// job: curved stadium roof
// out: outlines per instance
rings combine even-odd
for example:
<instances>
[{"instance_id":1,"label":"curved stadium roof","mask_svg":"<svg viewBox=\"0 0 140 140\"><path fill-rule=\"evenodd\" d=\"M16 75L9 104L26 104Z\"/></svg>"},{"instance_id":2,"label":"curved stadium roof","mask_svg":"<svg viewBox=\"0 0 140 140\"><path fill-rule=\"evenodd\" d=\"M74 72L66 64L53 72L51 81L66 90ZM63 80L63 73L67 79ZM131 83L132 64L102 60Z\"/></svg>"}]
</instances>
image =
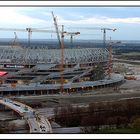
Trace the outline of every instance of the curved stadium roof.
<instances>
[{"instance_id":1,"label":"curved stadium roof","mask_svg":"<svg viewBox=\"0 0 140 140\"><path fill-rule=\"evenodd\" d=\"M28 63L44 62L47 63L58 63L59 65L61 58L61 50L59 49L30 49L12 48L7 48L1 47L0 50L0 57L1 61L4 60L8 59L16 63L20 63L24 61ZM108 61L108 59L109 53L107 49L103 48L78 48L76 49L64 49L64 62L68 64L69 63L81 63L98 62L104 62Z\"/></svg>"}]
</instances>

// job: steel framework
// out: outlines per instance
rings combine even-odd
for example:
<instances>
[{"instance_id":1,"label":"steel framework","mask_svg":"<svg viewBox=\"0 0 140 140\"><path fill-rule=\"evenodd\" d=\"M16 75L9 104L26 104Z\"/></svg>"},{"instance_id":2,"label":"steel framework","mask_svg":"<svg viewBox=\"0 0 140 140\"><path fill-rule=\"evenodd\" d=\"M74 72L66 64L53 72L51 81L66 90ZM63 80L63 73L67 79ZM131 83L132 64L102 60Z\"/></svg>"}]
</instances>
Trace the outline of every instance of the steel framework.
<instances>
[{"instance_id":1,"label":"steel framework","mask_svg":"<svg viewBox=\"0 0 140 140\"><path fill-rule=\"evenodd\" d=\"M25 56L25 50L21 48L20 48L0 47L0 63L5 61L6 62L16 63L23 64L33 64L31 63L36 64L37 62L50 63L60 64L61 62L61 50L59 49L28 49ZM77 63L91 63L107 62L109 59L109 51L105 48L77 48L75 49L64 49L64 64Z\"/></svg>"}]
</instances>

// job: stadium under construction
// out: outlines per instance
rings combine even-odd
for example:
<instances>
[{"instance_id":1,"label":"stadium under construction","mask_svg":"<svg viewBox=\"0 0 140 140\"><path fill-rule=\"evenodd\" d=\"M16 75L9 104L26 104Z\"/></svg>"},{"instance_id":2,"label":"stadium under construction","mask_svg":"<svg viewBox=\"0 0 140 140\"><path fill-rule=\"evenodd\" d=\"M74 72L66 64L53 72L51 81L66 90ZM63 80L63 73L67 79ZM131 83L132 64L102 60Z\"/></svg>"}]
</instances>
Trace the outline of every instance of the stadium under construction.
<instances>
[{"instance_id":1,"label":"stadium under construction","mask_svg":"<svg viewBox=\"0 0 140 140\"><path fill-rule=\"evenodd\" d=\"M56 18L52 11L52 16L54 21L55 29L57 31L44 30L32 28L20 29L13 29L7 28L9 29L0 28L0 30L5 31L14 31L15 37L13 42L14 44L10 46L1 46L0 49L0 79L1 83L0 88L0 96L31 95L54 94L63 94L70 93L68 94L76 93L80 93L89 91L99 87L114 86L112 85L120 84L124 79L122 75L112 73L112 55L111 44L108 50L106 47L106 30L115 31L117 29L103 28L95 28L97 29L103 31L103 40L104 48L71 48L71 49L64 47L64 35L70 35L72 45L73 43L73 36L81 34L78 32L68 32L64 31L64 25L62 25L62 31L59 30ZM56 33L60 48L58 49L39 48L39 46L33 49L30 45L31 32L47 32ZM20 48L16 42L17 38L16 31L28 32L28 47L25 48L21 46Z\"/></svg>"},{"instance_id":2,"label":"stadium under construction","mask_svg":"<svg viewBox=\"0 0 140 140\"><path fill-rule=\"evenodd\" d=\"M31 95L58 94L62 91L63 87L63 93L67 94L87 92L95 89L96 88L100 88L102 87L118 85L124 81L124 76L117 74L112 73L109 77L109 68L113 66L109 63L110 58L108 49L104 48L82 48L64 49L64 59L63 57L64 62L62 67L61 58L61 49L43 49L39 48L35 49L24 49L20 47L12 47L0 46L0 63L1 77L0 95L3 96Z\"/></svg>"}]
</instances>

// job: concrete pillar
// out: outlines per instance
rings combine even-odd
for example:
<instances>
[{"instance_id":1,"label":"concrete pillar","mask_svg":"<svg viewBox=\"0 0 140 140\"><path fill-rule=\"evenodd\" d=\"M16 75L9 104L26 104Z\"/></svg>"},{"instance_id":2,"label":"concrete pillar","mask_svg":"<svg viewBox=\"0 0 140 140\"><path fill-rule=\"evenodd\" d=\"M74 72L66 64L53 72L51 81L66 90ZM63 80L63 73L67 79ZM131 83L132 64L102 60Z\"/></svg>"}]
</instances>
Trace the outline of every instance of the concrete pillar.
<instances>
[{"instance_id":1,"label":"concrete pillar","mask_svg":"<svg viewBox=\"0 0 140 140\"><path fill-rule=\"evenodd\" d=\"M19 95L19 90L18 92L18 97Z\"/></svg>"},{"instance_id":2,"label":"concrete pillar","mask_svg":"<svg viewBox=\"0 0 140 140\"><path fill-rule=\"evenodd\" d=\"M26 96L28 96L28 91L26 91Z\"/></svg>"},{"instance_id":3,"label":"concrete pillar","mask_svg":"<svg viewBox=\"0 0 140 140\"><path fill-rule=\"evenodd\" d=\"M84 89L82 86L82 91L83 93Z\"/></svg>"},{"instance_id":4,"label":"concrete pillar","mask_svg":"<svg viewBox=\"0 0 140 140\"><path fill-rule=\"evenodd\" d=\"M41 96L43 94L41 89Z\"/></svg>"},{"instance_id":5,"label":"concrete pillar","mask_svg":"<svg viewBox=\"0 0 140 140\"><path fill-rule=\"evenodd\" d=\"M3 91L1 91L1 96L3 96Z\"/></svg>"},{"instance_id":6,"label":"concrete pillar","mask_svg":"<svg viewBox=\"0 0 140 140\"><path fill-rule=\"evenodd\" d=\"M69 88L69 92L71 93L71 88Z\"/></svg>"},{"instance_id":7,"label":"concrete pillar","mask_svg":"<svg viewBox=\"0 0 140 140\"><path fill-rule=\"evenodd\" d=\"M47 89L47 94L49 94L49 91Z\"/></svg>"},{"instance_id":8,"label":"concrete pillar","mask_svg":"<svg viewBox=\"0 0 140 140\"><path fill-rule=\"evenodd\" d=\"M33 92L34 95L36 95L35 89Z\"/></svg>"},{"instance_id":9,"label":"concrete pillar","mask_svg":"<svg viewBox=\"0 0 140 140\"><path fill-rule=\"evenodd\" d=\"M66 91L67 95L69 93L67 88Z\"/></svg>"},{"instance_id":10,"label":"concrete pillar","mask_svg":"<svg viewBox=\"0 0 140 140\"><path fill-rule=\"evenodd\" d=\"M12 94L12 92L10 90L9 93L10 97Z\"/></svg>"}]
</instances>

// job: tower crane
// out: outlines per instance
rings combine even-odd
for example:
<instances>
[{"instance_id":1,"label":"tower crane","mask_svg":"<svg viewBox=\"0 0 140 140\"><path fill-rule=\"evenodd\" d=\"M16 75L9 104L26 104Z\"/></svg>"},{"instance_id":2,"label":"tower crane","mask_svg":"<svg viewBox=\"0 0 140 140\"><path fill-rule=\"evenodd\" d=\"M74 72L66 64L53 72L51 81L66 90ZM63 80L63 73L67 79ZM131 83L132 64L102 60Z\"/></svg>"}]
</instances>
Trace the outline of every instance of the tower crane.
<instances>
[{"instance_id":1,"label":"tower crane","mask_svg":"<svg viewBox=\"0 0 140 140\"><path fill-rule=\"evenodd\" d=\"M67 32L64 34L69 35L70 35L70 41L72 47L73 45L73 36L78 35L81 33L79 32Z\"/></svg>"},{"instance_id":2,"label":"tower crane","mask_svg":"<svg viewBox=\"0 0 140 140\"><path fill-rule=\"evenodd\" d=\"M14 31L15 32L15 31L18 31L18 32L28 32L28 45L30 47L30 39L31 39L31 34L32 34L32 32L43 32L43 33L50 33L51 32L51 33L57 33L54 31L53 30L47 30L48 29L26 28L26 29L16 29L16 28L0 28L0 31ZM26 54L24 55L24 62L25 62L25 58L26 58L28 52L28 48L25 49L25 53L24 54ZM16 35L16 34L15 34ZM16 37L16 36L15 37Z\"/></svg>"},{"instance_id":3,"label":"tower crane","mask_svg":"<svg viewBox=\"0 0 140 140\"><path fill-rule=\"evenodd\" d=\"M26 30L28 33L28 47L30 47L30 42L31 38L32 30L31 28L26 28Z\"/></svg>"},{"instance_id":4,"label":"tower crane","mask_svg":"<svg viewBox=\"0 0 140 140\"><path fill-rule=\"evenodd\" d=\"M56 33L56 31L46 29L32 28L26 28L26 30L28 33L28 45L30 48L31 36L34 31L35 32L48 33Z\"/></svg>"},{"instance_id":5,"label":"tower crane","mask_svg":"<svg viewBox=\"0 0 140 140\"><path fill-rule=\"evenodd\" d=\"M12 42L12 49L14 46L19 47L21 45L17 42L18 38L16 32L14 32L14 36L15 36Z\"/></svg>"},{"instance_id":6,"label":"tower crane","mask_svg":"<svg viewBox=\"0 0 140 140\"><path fill-rule=\"evenodd\" d=\"M24 29L10 28L0 28L0 31L17 31L22 32L26 32L26 30Z\"/></svg>"},{"instance_id":7,"label":"tower crane","mask_svg":"<svg viewBox=\"0 0 140 140\"><path fill-rule=\"evenodd\" d=\"M109 77L107 78L111 79L112 67L112 44L113 46L112 42L110 42L109 45L108 49L109 53L109 57L108 68L108 75ZM111 39L109 40L111 41Z\"/></svg>"},{"instance_id":8,"label":"tower crane","mask_svg":"<svg viewBox=\"0 0 140 140\"><path fill-rule=\"evenodd\" d=\"M19 47L21 47L19 43L20 42L17 42L18 39L16 31L17 32L25 32L25 29L21 29L13 28L0 28L0 31L13 31L14 32L14 36L15 36L11 44L13 49L14 46Z\"/></svg>"},{"instance_id":9,"label":"tower crane","mask_svg":"<svg viewBox=\"0 0 140 140\"><path fill-rule=\"evenodd\" d=\"M64 36L66 35L70 35L71 37L71 44L73 41L73 36L76 35L80 34L80 32L68 32L64 31L64 25L62 25L62 31L59 31L59 30L56 17L54 15L52 11L52 14L53 18L56 31L58 40L59 42L60 47L61 51L61 62L60 66L61 78L60 93L63 94L64 92L64 84L63 86L64 82L64 76L63 78L64 74ZM61 37L60 39L60 34L58 33L61 33Z\"/></svg>"},{"instance_id":10,"label":"tower crane","mask_svg":"<svg viewBox=\"0 0 140 140\"><path fill-rule=\"evenodd\" d=\"M13 28L0 28L0 31L8 31L21 32L28 32L28 45L30 48L31 35L33 32L37 32L46 33L56 33L56 31L46 29L32 28L21 29Z\"/></svg>"},{"instance_id":11,"label":"tower crane","mask_svg":"<svg viewBox=\"0 0 140 140\"><path fill-rule=\"evenodd\" d=\"M108 78L111 79L112 67L113 63L112 50L112 46L114 45L121 44L121 41L113 42L112 43L111 38L110 36L110 41L108 45L110 46L108 46L109 56L108 69Z\"/></svg>"},{"instance_id":12,"label":"tower crane","mask_svg":"<svg viewBox=\"0 0 140 140\"><path fill-rule=\"evenodd\" d=\"M64 26L62 25L61 39L61 63L60 68L61 76L61 80L60 93L63 94L64 92L64 84L63 86L64 80L64 76L63 78L64 74Z\"/></svg>"},{"instance_id":13,"label":"tower crane","mask_svg":"<svg viewBox=\"0 0 140 140\"><path fill-rule=\"evenodd\" d=\"M105 49L106 46L106 30L112 31L116 31L118 29L114 28L108 28L94 27L79 27L75 29L79 29L92 30L99 30L103 31L103 45Z\"/></svg>"},{"instance_id":14,"label":"tower crane","mask_svg":"<svg viewBox=\"0 0 140 140\"><path fill-rule=\"evenodd\" d=\"M101 28L101 29L103 32L103 43L104 49L106 46L106 30L109 30L116 31L116 29L106 28Z\"/></svg>"},{"instance_id":15,"label":"tower crane","mask_svg":"<svg viewBox=\"0 0 140 140\"><path fill-rule=\"evenodd\" d=\"M64 25L62 25L61 38L60 40L60 37L59 32L60 34L58 27L57 21L55 16L54 15L52 11L52 14L53 18L56 31L58 40L59 42L61 53L61 57L60 72L61 77L60 82L61 82L60 89L60 94L63 94L64 92L64 84L63 86L64 82L64 76L63 78L64 72L64 33L67 33L65 32L64 31Z\"/></svg>"},{"instance_id":16,"label":"tower crane","mask_svg":"<svg viewBox=\"0 0 140 140\"><path fill-rule=\"evenodd\" d=\"M59 33L63 33L63 35L70 35L70 39L72 39L70 41L72 45L73 43L73 36L80 34L80 32L68 32L64 31L64 25L62 25L63 30L62 28L63 31L62 32L60 31L59 30L57 22L57 18L55 17L53 11L52 13L53 19L56 31L58 40L59 41L59 45L61 46L61 41ZM61 48L62 47L60 47L60 48Z\"/></svg>"}]
</instances>

